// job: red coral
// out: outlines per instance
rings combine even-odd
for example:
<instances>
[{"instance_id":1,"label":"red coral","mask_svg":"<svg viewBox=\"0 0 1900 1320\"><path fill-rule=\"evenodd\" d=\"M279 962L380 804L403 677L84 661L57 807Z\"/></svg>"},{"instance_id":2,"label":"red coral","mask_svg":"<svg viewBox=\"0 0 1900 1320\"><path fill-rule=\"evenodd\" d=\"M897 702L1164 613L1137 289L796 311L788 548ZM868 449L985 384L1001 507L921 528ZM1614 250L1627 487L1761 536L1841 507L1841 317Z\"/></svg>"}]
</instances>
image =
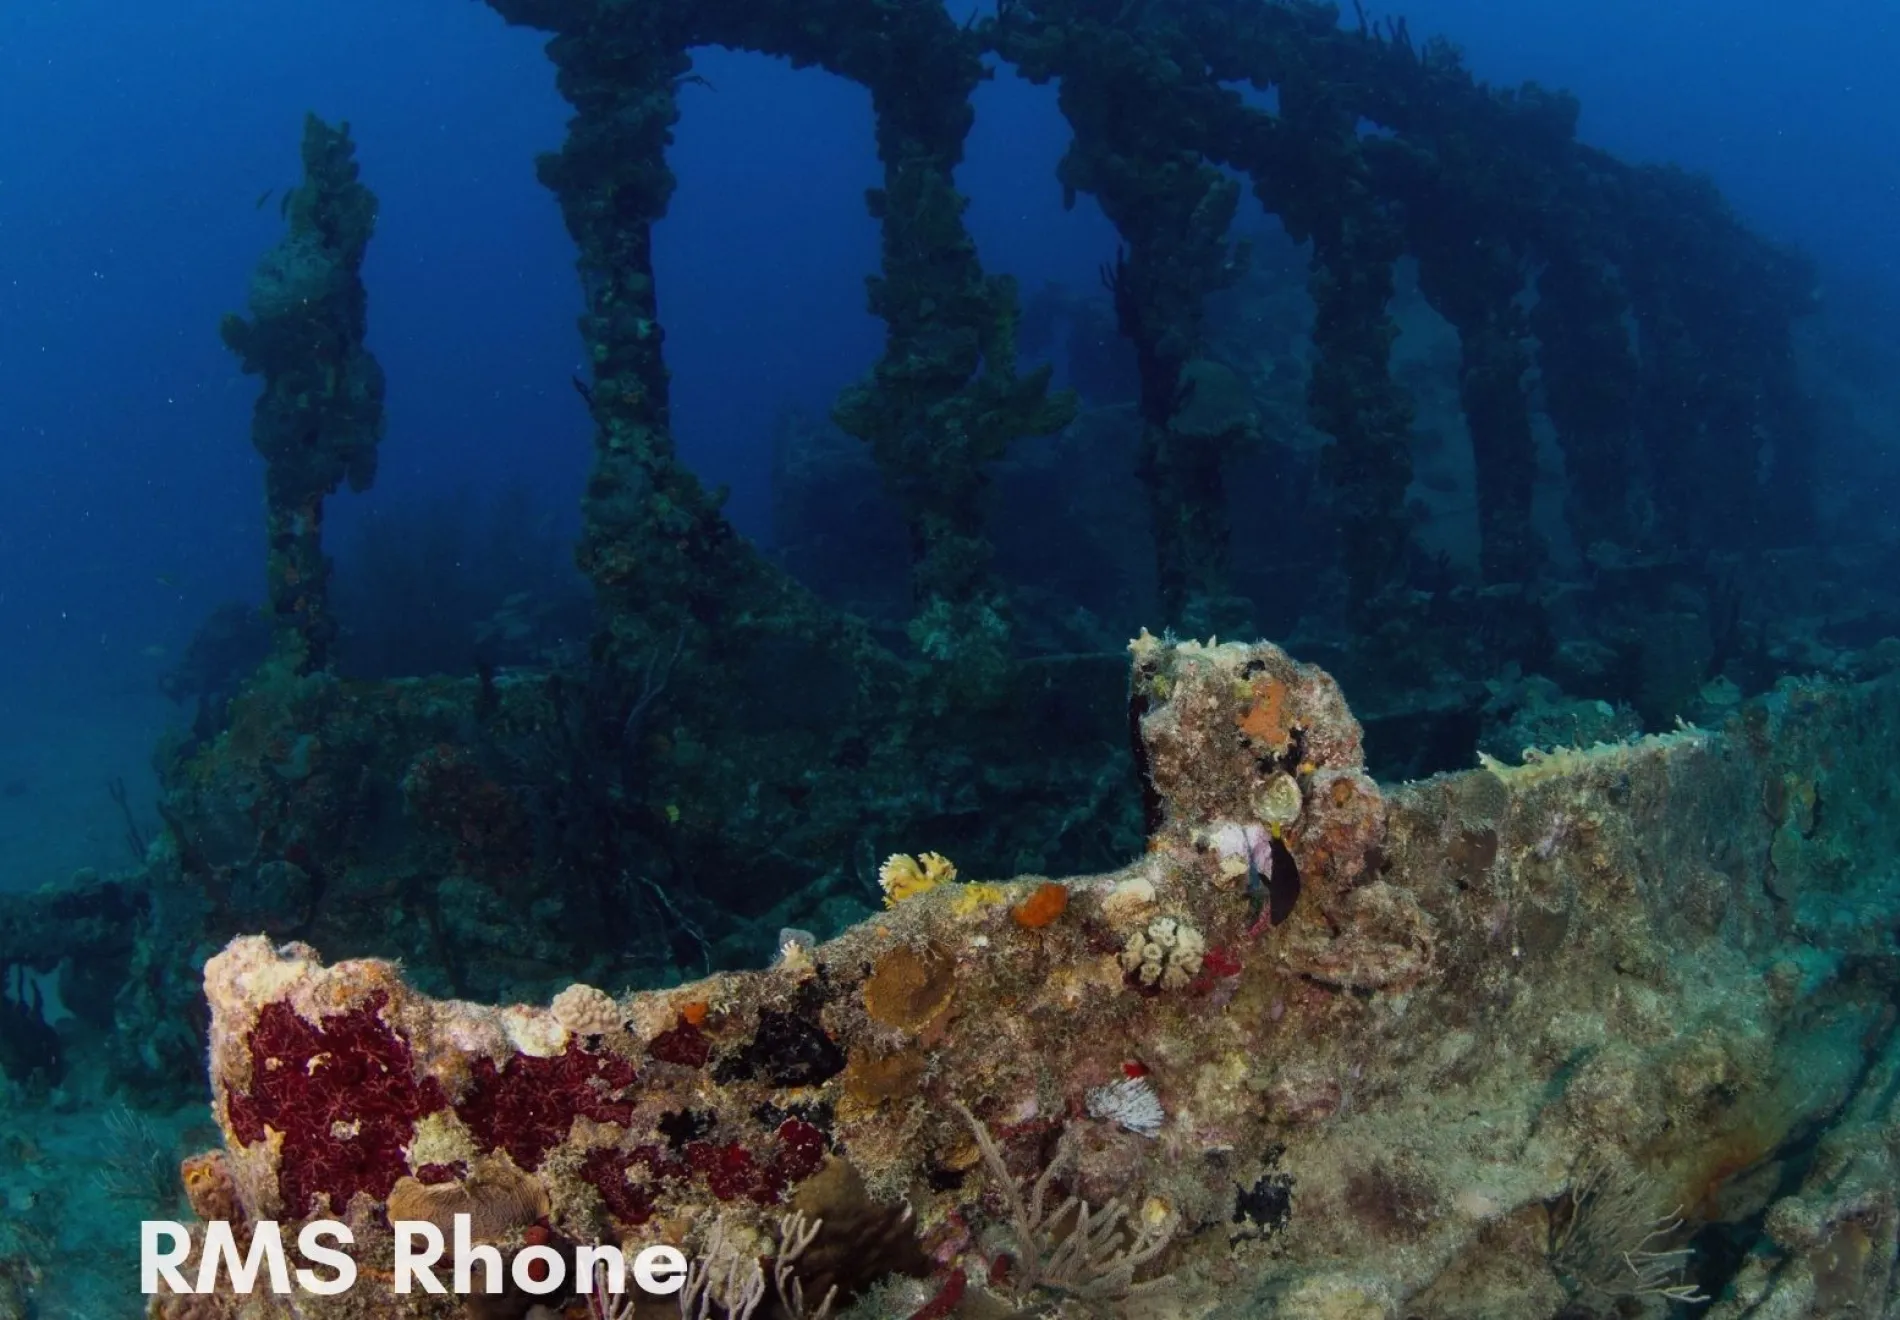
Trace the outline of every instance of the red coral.
<instances>
[{"instance_id":1,"label":"red coral","mask_svg":"<svg viewBox=\"0 0 1900 1320\"><path fill-rule=\"evenodd\" d=\"M967 1287L967 1274L959 1268L951 1271L936 1295L928 1302L911 1315L910 1320L944 1320L954 1312L962 1301Z\"/></svg>"},{"instance_id":2,"label":"red coral","mask_svg":"<svg viewBox=\"0 0 1900 1320\"><path fill-rule=\"evenodd\" d=\"M648 1053L659 1061L696 1069L704 1066L710 1058L711 1044L698 1025L682 1014L676 1026L654 1037L648 1046Z\"/></svg>"},{"instance_id":3,"label":"red coral","mask_svg":"<svg viewBox=\"0 0 1900 1320\"><path fill-rule=\"evenodd\" d=\"M691 1142L683 1152L690 1167L704 1178L708 1190L719 1200L752 1199L768 1204L777 1200L765 1170L761 1169L751 1153L738 1143L717 1146L707 1142Z\"/></svg>"},{"instance_id":4,"label":"red coral","mask_svg":"<svg viewBox=\"0 0 1900 1320\"><path fill-rule=\"evenodd\" d=\"M580 1167L579 1177L598 1191L611 1214L627 1226L637 1226L647 1222L656 1210L656 1189L646 1183L634 1181L629 1175L642 1152L637 1150L633 1156L623 1158L619 1152L610 1148L599 1148L589 1152ZM653 1147L641 1151L654 1151Z\"/></svg>"},{"instance_id":5,"label":"red coral","mask_svg":"<svg viewBox=\"0 0 1900 1320\"><path fill-rule=\"evenodd\" d=\"M614 1216L630 1226L646 1222L654 1214L659 1194L668 1184L697 1179L720 1201L748 1200L762 1206L778 1204L788 1186L811 1176L822 1165L829 1143L823 1132L804 1120L787 1119L774 1131L775 1149L763 1162L741 1143L687 1142L679 1159L668 1156L658 1145L643 1145L627 1154L608 1148L592 1150L583 1161L579 1177L597 1190ZM636 1167L646 1170L644 1179L634 1178Z\"/></svg>"},{"instance_id":6,"label":"red coral","mask_svg":"<svg viewBox=\"0 0 1900 1320\"><path fill-rule=\"evenodd\" d=\"M552 1239L552 1231L544 1224L536 1224L528 1227L523 1233L523 1246L548 1246ZM526 1272L528 1279L536 1283L542 1283L547 1280L550 1269L549 1262L541 1257L528 1260Z\"/></svg>"},{"instance_id":7,"label":"red coral","mask_svg":"<svg viewBox=\"0 0 1900 1320\"><path fill-rule=\"evenodd\" d=\"M684 1152L687 1164L705 1179L708 1190L720 1200L748 1199L759 1205L778 1204L788 1186L813 1175L822 1164L829 1143L821 1130L800 1119L786 1119L775 1131L776 1148L763 1164L739 1142L720 1146L705 1142L690 1142Z\"/></svg>"},{"instance_id":8,"label":"red coral","mask_svg":"<svg viewBox=\"0 0 1900 1320\"><path fill-rule=\"evenodd\" d=\"M500 1070L486 1055L475 1060L472 1085L466 1098L457 1107L457 1113L485 1149L504 1149L524 1170L535 1171L549 1150L566 1139L575 1116L624 1125L632 1120L633 1105L619 1094L636 1079L632 1065L615 1054L590 1052L572 1041L563 1053L549 1058L517 1054Z\"/></svg>"},{"instance_id":9,"label":"red coral","mask_svg":"<svg viewBox=\"0 0 1900 1320\"><path fill-rule=\"evenodd\" d=\"M781 1123L775 1134L779 1146L768 1163L768 1174L777 1192L789 1184L799 1182L815 1174L822 1165L828 1146L825 1134L810 1123L792 1117Z\"/></svg>"},{"instance_id":10,"label":"red coral","mask_svg":"<svg viewBox=\"0 0 1900 1320\"><path fill-rule=\"evenodd\" d=\"M1239 959L1222 948L1216 947L1206 951L1203 958L1203 968L1217 979L1240 974L1242 964Z\"/></svg>"},{"instance_id":11,"label":"red coral","mask_svg":"<svg viewBox=\"0 0 1900 1320\"><path fill-rule=\"evenodd\" d=\"M1207 950L1203 957L1202 968L1190 986L1191 993L1204 994L1212 990L1219 982L1239 975L1243 966L1240 960L1223 948L1215 947Z\"/></svg>"},{"instance_id":12,"label":"red coral","mask_svg":"<svg viewBox=\"0 0 1900 1320\"><path fill-rule=\"evenodd\" d=\"M412 1140L417 1118L446 1107L447 1099L433 1077L416 1078L410 1046L380 1016L388 995L379 991L357 1008L310 1023L282 1001L265 1004L249 1036L251 1079L248 1091L231 1091L225 1099L230 1132L243 1146L265 1141L267 1128L283 1134L277 1182L288 1213L299 1218L317 1209L316 1197L327 1196L331 1212L340 1214L357 1191L382 1201L407 1169L404 1147Z\"/></svg>"},{"instance_id":13,"label":"red coral","mask_svg":"<svg viewBox=\"0 0 1900 1320\"><path fill-rule=\"evenodd\" d=\"M629 1157L629 1163L644 1165L654 1178L662 1182L678 1180L690 1177L691 1171L684 1161L671 1158L657 1145L647 1144L636 1148Z\"/></svg>"}]
</instances>

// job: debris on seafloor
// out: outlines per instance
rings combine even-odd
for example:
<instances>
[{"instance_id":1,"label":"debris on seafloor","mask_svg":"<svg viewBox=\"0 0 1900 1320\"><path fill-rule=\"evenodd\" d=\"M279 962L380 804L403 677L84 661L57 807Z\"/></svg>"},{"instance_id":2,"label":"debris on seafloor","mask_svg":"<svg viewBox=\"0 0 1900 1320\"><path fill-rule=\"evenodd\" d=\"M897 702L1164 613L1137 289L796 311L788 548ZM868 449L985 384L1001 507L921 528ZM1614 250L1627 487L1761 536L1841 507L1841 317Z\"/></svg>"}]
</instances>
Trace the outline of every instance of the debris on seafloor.
<instances>
[{"instance_id":1,"label":"debris on seafloor","mask_svg":"<svg viewBox=\"0 0 1900 1320\"><path fill-rule=\"evenodd\" d=\"M1782 688L1724 732L1684 732L1382 790L1363 771L1359 729L1332 679L1269 645L1171 643L1144 635L1132 645L1139 761L1164 811L1144 856L1111 875L988 883L976 902L945 861L894 859L890 909L822 945L791 936L776 966L623 997L575 986L546 1008L429 1000L386 962L324 964L314 948L240 938L207 965L213 1096L226 1147L193 1162L193 1205L209 1220L348 1220L362 1274L343 1296L157 1296L154 1317L562 1315L560 1295L462 1298L391 1292L389 1207L465 1208L506 1257L535 1244L672 1243L702 1262L715 1247L776 1286L698 1293L705 1315L817 1313L904 1317L1119 1314L1333 1320L1653 1313L1707 1291L1727 1317L1778 1294L1788 1317L1880 1312L1894 1258L1895 1187L1881 1135L1895 1095L1893 893L1865 859L1896 856L1881 755L1900 719L1894 687ZM1820 788L1797 846L1782 846L1771 790L1792 775ZM1298 885L1261 921L1260 863L1297 866ZM779 1251L796 1215L796 1259Z\"/></svg>"}]
</instances>

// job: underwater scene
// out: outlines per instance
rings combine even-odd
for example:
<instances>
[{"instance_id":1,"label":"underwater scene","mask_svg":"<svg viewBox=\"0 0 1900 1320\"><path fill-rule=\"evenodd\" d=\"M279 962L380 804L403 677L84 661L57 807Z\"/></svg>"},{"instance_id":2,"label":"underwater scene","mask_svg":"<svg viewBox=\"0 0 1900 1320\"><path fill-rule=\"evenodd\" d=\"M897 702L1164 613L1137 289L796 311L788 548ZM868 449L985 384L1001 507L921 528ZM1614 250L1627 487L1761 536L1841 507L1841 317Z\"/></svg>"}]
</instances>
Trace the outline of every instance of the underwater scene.
<instances>
[{"instance_id":1,"label":"underwater scene","mask_svg":"<svg viewBox=\"0 0 1900 1320\"><path fill-rule=\"evenodd\" d=\"M0 20L0 1320L1900 1320L1900 153L1900 20L1876 4L1420 0L1403 10L1286 0L22 0Z\"/></svg>"}]
</instances>

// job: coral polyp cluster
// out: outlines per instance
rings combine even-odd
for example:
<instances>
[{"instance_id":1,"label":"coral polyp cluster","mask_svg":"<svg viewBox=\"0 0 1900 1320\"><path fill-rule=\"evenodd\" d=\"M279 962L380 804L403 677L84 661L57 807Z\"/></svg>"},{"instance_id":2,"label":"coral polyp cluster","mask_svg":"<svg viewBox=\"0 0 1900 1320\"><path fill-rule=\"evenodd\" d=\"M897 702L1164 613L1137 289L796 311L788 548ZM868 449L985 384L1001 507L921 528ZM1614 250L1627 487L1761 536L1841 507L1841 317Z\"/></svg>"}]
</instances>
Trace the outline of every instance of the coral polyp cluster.
<instances>
[{"instance_id":1,"label":"coral polyp cluster","mask_svg":"<svg viewBox=\"0 0 1900 1320\"><path fill-rule=\"evenodd\" d=\"M1173 990L1188 986L1201 970L1206 952L1205 942L1197 930L1177 918L1164 916L1155 919L1144 929L1131 934L1120 956L1121 965L1144 985Z\"/></svg>"}]
</instances>

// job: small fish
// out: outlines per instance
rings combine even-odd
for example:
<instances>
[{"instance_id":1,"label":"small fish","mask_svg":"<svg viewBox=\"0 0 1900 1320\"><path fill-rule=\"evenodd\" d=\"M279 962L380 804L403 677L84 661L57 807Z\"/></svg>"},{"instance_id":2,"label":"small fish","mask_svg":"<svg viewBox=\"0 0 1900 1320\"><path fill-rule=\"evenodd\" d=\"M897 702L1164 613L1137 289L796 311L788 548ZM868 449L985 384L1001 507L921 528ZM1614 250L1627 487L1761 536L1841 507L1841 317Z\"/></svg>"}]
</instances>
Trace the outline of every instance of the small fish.
<instances>
[{"instance_id":1,"label":"small fish","mask_svg":"<svg viewBox=\"0 0 1900 1320\"><path fill-rule=\"evenodd\" d=\"M1251 850L1249 856L1245 891L1250 903L1251 923L1247 933L1250 938L1282 924L1290 917L1300 895L1301 881L1295 860L1276 831L1267 840L1267 860L1264 867L1258 864Z\"/></svg>"},{"instance_id":2,"label":"small fish","mask_svg":"<svg viewBox=\"0 0 1900 1320\"><path fill-rule=\"evenodd\" d=\"M276 191L274 184L259 195L254 204L254 210L261 210L263 206L271 197Z\"/></svg>"},{"instance_id":3,"label":"small fish","mask_svg":"<svg viewBox=\"0 0 1900 1320\"><path fill-rule=\"evenodd\" d=\"M177 580L170 574L164 573L156 574L156 580L158 584L169 589L177 589L178 585Z\"/></svg>"},{"instance_id":4,"label":"small fish","mask_svg":"<svg viewBox=\"0 0 1900 1320\"><path fill-rule=\"evenodd\" d=\"M142 648L140 654L148 659L162 659L168 655L168 648L161 644L151 644Z\"/></svg>"}]
</instances>

